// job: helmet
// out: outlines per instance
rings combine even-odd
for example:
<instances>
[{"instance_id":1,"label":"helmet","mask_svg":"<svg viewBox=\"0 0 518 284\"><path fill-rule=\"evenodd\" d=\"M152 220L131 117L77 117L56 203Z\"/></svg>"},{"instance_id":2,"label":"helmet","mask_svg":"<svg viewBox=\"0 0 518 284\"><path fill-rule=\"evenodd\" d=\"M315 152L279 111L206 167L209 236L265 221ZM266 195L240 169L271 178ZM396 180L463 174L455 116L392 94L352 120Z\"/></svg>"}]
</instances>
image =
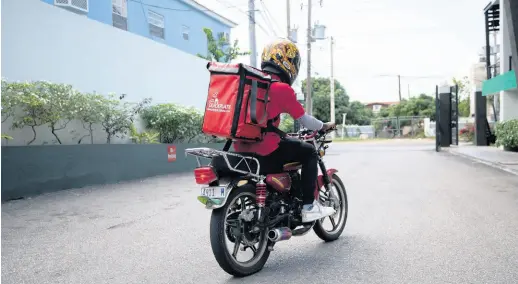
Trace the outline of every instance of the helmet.
<instances>
[{"instance_id":1,"label":"helmet","mask_svg":"<svg viewBox=\"0 0 518 284\"><path fill-rule=\"evenodd\" d=\"M266 67L272 67L281 72L288 80L290 85L295 81L297 77L299 72L301 59L299 50L295 44L291 41L286 39L278 39L266 45L263 51L261 58L261 68L263 69Z\"/></svg>"}]
</instances>

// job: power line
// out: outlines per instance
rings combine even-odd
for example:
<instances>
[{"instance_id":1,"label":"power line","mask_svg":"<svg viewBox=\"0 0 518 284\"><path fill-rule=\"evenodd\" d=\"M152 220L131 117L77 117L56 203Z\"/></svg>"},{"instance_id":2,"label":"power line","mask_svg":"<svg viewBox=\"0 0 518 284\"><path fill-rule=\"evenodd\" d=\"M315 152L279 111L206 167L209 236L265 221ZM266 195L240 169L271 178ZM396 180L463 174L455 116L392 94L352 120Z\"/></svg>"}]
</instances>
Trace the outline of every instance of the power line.
<instances>
[{"instance_id":1,"label":"power line","mask_svg":"<svg viewBox=\"0 0 518 284\"><path fill-rule=\"evenodd\" d=\"M129 0L129 1L141 4L142 5L143 5L156 8L161 9L172 11L185 12L195 12L200 11L215 12L214 10L208 9L180 9L167 7L156 5L144 3L140 0Z\"/></svg>"},{"instance_id":2,"label":"power line","mask_svg":"<svg viewBox=\"0 0 518 284\"><path fill-rule=\"evenodd\" d=\"M274 26L273 26L272 22L268 16L268 15L266 11L266 7L265 7L263 2L261 0L261 4L263 8L263 11L261 11L259 10L261 16L264 20L267 25L273 33L276 37L277 35L277 33Z\"/></svg>"},{"instance_id":3,"label":"power line","mask_svg":"<svg viewBox=\"0 0 518 284\"><path fill-rule=\"evenodd\" d=\"M218 2L228 8L233 8L237 10L248 17L249 18L251 17L250 12L251 11L245 11L238 7L234 5L220 0L215 0ZM271 34L261 25L254 19L253 18L253 23L257 25L266 35L270 36Z\"/></svg>"},{"instance_id":4,"label":"power line","mask_svg":"<svg viewBox=\"0 0 518 284\"><path fill-rule=\"evenodd\" d=\"M142 10L144 5L150 7L171 11L182 12L199 12L197 11L212 12L217 13L216 10L208 9L180 9L167 7L156 5L141 2L143 1L141 0L128 0L130 1L141 4ZM244 14L248 17L250 17L249 13L246 12L234 5L228 5L228 3L225 4L225 3L219 0L215 0L218 2L222 4L227 8L234 8ZM261 25L255 21L254 22L255 24L268 35L270 35L270 33Z\"/></svg>"},{"instance_id":5,"label":"power line","mask_svg":"<svg viewBox=\"0 0 518 284\"><path fill-rule=\"evenodd\" d=\"M446 76L438 76L434 75L422 76L406 75L390 74L377 74L379 75L375 75L375 77L400 77L405 78L424 79L436 79L443 78Z\"/></svg>"},{"instance_id":6,"label":"power line","mask_svg":"<svg viewBox=\"0 0 518 284\"><path fill-rule=\"evenodd\" d=\"M281 29L278 23L275 19L271 14L269 10L263 0L260 0L261 4L265 11L266 15L275 26L281 31L284 29ZM276 34L277 36L277 33Z\"/></svg>"},{"instance_id":7,"label":"power line","mask_svg":"<svg viewBox=\"0 0 518 284\"><path fill-rule=\"evenodd\" d=\"M275 29L265 14L266 13L260 12L261 17L264 19L266 23L269 28L273 33L276 37L277 35L277 33Z\"/></svg>"}]
</instances>

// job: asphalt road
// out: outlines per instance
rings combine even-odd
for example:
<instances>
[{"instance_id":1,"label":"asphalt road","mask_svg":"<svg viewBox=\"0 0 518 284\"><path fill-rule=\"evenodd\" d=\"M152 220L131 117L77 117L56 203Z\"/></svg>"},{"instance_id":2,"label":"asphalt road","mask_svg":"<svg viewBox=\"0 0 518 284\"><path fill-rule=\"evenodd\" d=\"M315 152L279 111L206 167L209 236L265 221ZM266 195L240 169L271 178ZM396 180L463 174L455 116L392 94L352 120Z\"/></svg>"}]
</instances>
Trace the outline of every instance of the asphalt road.
<instances>
[{"instance_id":1,"label":"asphalt road","mask_svg":"<svg viewBox=\"0 0 518 284\"><path fill-rule=\"evenodd\" d=\"M264 269L257 274L244 279L236 279L223 272L215 261L209 244L208 227L210 214L196 199L199 190L190 175L160 177L126 184L70 190L2 204L2 283L111 283L385 283L518 283L518 177L444 153L434 153L432 142L404 142L335 143L327 157L327 166L337 168L348 190L349 204L349 219L343 235L338 241L326 244L319 240L314 233L277 244Z\"/></svg>"}]
</instances>

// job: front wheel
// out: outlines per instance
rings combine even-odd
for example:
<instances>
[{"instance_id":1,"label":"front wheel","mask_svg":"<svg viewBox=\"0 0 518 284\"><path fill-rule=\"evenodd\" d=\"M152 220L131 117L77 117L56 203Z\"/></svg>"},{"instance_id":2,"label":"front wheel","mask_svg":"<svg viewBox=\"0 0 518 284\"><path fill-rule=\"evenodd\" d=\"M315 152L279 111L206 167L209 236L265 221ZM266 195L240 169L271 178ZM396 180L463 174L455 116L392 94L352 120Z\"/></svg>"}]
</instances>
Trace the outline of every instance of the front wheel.
<instances>
[{"instance_id":1,"label":"front wheel","mask_svg":"<svg viewBox=\"0 0 518 284\"><path fill-rule=\"evenodd\" d=\"M252 228L257 223L255 186L251 185L246 185L235 189L230 193L227 204L219 209L213 210L210 223L210 235L211 245L215 258L222 269L233 276L242 277L253 274L261 270L265 264L269 256L267 232L263 230L257 233L252 233ZM249 219L253 214L253 219Z\"/></svg>"},{"instance_id":2,"label":"front wheel","mask_svg":"<svg viewBox=\"0 0 518 284\"><path fill-rule=\"evenodd\" d=\"M339 238L345 227L348 214L348 203L346 191L342 181L336 174L333 173L330 191L326 194L325 199L331 201L336 212L335 214L328 217L317 220L313 228L314 231L319 238L327 242L333 241Z\"/></svg>"}]
</instances>

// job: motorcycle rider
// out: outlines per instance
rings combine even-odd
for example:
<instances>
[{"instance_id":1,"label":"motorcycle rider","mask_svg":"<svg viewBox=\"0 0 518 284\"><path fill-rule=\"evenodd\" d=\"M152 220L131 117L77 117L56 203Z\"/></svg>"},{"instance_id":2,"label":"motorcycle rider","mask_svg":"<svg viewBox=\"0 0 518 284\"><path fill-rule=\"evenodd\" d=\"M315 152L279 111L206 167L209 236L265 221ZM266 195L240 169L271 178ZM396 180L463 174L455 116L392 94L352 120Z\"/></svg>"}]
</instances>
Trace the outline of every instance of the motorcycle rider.
<instances>
[{"instance_id":1,"label":"motorcycle rider","mask_svg":"<svg viewBox=\"0 0 518 284\"><path fill-rule=\"evenodd\" d=\"M285 112L309 130L321 130L325 131L335 127L335 123L330 122L324 123L312 116L305 113L303 106L297 101L295 93L291 86L298 76L301 59L299 50L293 42L285 39L278 39L265 46L262 55L261 69L277 81L271 84L269 92L270 103L268 104L267 119L272 120L274 128L280 125L280 115ZM300 162L302 166L302 197L303 201L302 218L303 223L314 221L335 214L334 208L324 206L315 198L314 193L316 186L318 172L317 157L317 151L313 145L296 139L285 138L281 139L278 133L272 132L266 132L262 141L258 142L234 142L234 149L238 152L254 153L261 156L261 164L276 165L281 165L292 162Z\"/></svg>"}]
</instances>

